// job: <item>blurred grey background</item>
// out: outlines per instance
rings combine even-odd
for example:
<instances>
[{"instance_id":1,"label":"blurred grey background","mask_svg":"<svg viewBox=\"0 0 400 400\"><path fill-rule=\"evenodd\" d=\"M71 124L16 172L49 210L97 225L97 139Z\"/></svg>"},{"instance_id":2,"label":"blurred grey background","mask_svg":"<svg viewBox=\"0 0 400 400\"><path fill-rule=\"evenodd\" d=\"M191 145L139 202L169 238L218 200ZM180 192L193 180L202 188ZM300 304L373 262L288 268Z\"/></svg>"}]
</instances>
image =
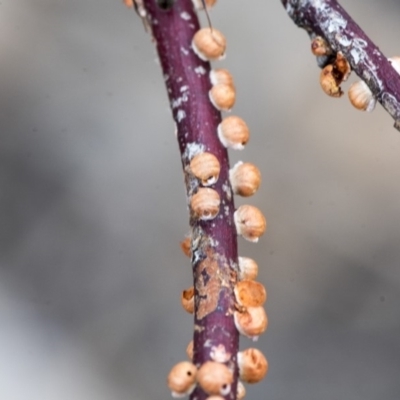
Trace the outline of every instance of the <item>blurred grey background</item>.
<instances>
[{"instance_id":1,"label":"blurred grey background","mask_svg":"<svg viewBox=\"0 0 400 400\"><path fill-rule=\"evenodd\" d=\"M0 0L0 215L0 400L142 400L170 398L164 381L172 364L185 358L184 350L191 337L192 319L179 306L180 291L191 285L190 265L178 246L189 226L180 160L167 98L154 48L139 19L118 0ZM265 382L248 388L248 399L347 400L400 399L400 133L392 128L393 120L379 107L370 115L353 110L345 96L340 100L328 98L319 90L319 71L309 49L308 36L293 24L278 1L220 0L211 13L213 22L228 38L228 58L217 65L229 68L235 77L239 97L233 112L245 118L251 129L251 141L243 152L231 153L232 163L240 159L257 163L263 174L262 189L249 202L264 210L270 229L257 246L240 240L240 255L256 258L260 267L260 280L268 289L269 329L256 345L266 354L271 368ZM400 7L397 1L347 1L342 3L387 56L400 54ZM253 344L242 338L242 348Z\"/></svg>"}]
</instances>

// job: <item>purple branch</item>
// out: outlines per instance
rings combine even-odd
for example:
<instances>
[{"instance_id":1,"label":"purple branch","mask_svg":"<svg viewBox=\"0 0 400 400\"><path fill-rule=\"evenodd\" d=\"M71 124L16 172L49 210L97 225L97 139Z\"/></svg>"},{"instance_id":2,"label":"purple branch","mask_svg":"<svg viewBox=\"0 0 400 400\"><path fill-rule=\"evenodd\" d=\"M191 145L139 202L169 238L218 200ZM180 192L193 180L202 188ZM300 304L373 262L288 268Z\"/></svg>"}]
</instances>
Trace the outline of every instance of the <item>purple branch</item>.
<instances>
[{"instance_id":1,"label":"purple branch","mask_svg":"<svg viewBox=\"0 0 400 400\"><path fill-rule=\"evenodd\" d=\"M177 137L181 154L188 198L197 191L200 182L187 171L190 160L196 153L205 151L213 154L218 158L221 168L218 181L211 187L219 193L221 201L220 211L216 218L208 221L202 221L191 216L192 238L192 259L195 293L194 350L194 363L199 366L210 359L210 351L215 346L224 346L226 353L232 355L226 363L234 372L234 382L229 393L224 398L232 400L236 399L236 388L238 375L237 358L239 336L233 320L234 302L233 287L237 280L237 237L233 219L234 207L232 191L229 181L229 163L227 151L221 144L217 135L217 127L221 120L221 115L210 102L208 95L211 85L209 78L210 64L201 60L191 49L191 42L194 34L200 27L191 0L176 0L168 11L159 9L155 0L143 0L160 60L169 98L173 116L177 126ZM190 399L203 400L209 397L197 386Z\"/></svg>"},{"instance_id":2,"label":"purple branch","mask_svg":"<svg viewBox=\"0 0 400 400\"><path fill-rule=\"evenodd\" d=\"M374 95L395 121L394 127L400 131L400 77L379 49L345 11L336 0L281 0L288 14L299 27L303 28L311 35L322 36L335 52L342 52L357 75L364 80Z\"/></svg>"}]
</instances>

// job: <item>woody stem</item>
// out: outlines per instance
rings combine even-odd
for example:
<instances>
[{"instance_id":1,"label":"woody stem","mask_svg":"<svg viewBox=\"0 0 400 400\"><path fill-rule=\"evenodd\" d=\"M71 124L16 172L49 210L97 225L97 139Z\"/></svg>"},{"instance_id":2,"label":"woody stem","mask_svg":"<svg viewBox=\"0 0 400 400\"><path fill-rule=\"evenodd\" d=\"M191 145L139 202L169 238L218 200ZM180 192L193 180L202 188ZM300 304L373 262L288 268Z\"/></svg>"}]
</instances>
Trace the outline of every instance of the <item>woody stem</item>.
<instances>
[{"instance_id":1,"label":"woody stem","mask_svg":"<svg viewBox=\"0 0 400 400\"><path fill-rule=\"evenodd\" d=\"M157 5L156 0L143 0L158 53L174 119L177 126L177 136L185 179L188 198L198 190L199 183L189 172L190 159L198 152L209 152L217 157L221 168L218 181L211 187L218 192L221 202L219 214L212 220L207 221L199 220L192 215L190 221L192 232L192 261L195 295L194 340L194 363L198 366L211 359L210 352L213 347L223 346L229 358L225 364L234 371L234 381L225 399L235 400L238 374L236 356L238 351L239 335L233 321L234 298L233 287L236 281L237 263L237 236L233 221L234 205L232 192L229 181L229 162L226 148L221 145L217 135L217 127L221 120L221 115L210 102L208 95L211 85L209 78L210 64L199 59L191 49L192 36L201 28L191 0L176 0L169 10L161 10ZM198 386L191 396L192 400L204 400L209 396Z\"/></svg>"}]
</instances>

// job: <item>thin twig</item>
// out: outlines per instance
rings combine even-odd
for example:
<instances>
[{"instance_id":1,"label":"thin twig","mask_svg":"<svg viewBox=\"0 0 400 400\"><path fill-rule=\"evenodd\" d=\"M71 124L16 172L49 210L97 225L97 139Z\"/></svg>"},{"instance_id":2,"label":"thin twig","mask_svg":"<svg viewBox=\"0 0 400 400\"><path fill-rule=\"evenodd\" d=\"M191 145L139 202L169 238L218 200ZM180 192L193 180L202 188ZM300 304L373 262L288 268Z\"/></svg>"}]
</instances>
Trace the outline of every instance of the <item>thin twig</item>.
<instances>
[{"instance_id":1,"label":"thin twig","mask_svg":"<svg viewBox=\"0 0 400 400\"><path fill-rule=\"evenodd\" d=\"M200 60L190 47L193 36L199 29L199 23L191 0L177 0L169 10L163 11L157 5L155 0L143 0L159 57L174 119L177 126L177 135L185 178L188 198L198 190L199 182L188 171L189 160L198 152L208 151L219 159L221 169L218 181L213 186L220 196L221 204L219 215L215 219L208 221L200 221L192 216L190 222L192 229L192 260L195 294L194 349L194 363L198 366L209 360L212 347L222 345L231 357L226 363L234 372L234 383L224 399L236 400L236 389L238 374L236 358L238 350L239 336L233 321L234 301L233 287L236 282L237 264L237 237L233 217L234 209L233 196L229 181L229 163L227 151L221 144L217 135L217 127L221 120L221 114L212 105L208 96L211 85L209 78L210 64ZM208 396L198 387L191 395L191 399L203 400ZM182 342L182 350L187 346Z\"/></svg>"}]
</instances>

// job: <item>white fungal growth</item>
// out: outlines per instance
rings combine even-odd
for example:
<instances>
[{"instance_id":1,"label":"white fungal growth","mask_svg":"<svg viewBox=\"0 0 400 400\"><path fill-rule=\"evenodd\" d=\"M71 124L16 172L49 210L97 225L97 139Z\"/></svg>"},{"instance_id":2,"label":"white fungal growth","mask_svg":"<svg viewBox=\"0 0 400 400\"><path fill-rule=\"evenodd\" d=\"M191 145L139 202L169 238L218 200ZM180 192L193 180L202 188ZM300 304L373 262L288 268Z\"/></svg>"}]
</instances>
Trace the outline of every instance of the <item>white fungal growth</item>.
<instances>
[{"instance_id":1,"label":"white fungal growth","mask_svg":"<svg viewBox=\"0 0 400 400\"><path fill-rule=\"evenodd\" d=\"M225 182L222 186L223 193L224 191L226 195L226 198L230 201L232 197L232 192L230 186L228 182Z\"/></svg>"},{"instance_id":2,"label":"white fungal growth","mask_svg":"<svg viewBox=\"0 0 400 400\"><path fill-rule=\"evenodd\" d=\"M379 57L380 56L380 52L376 49L374 49L373 52L374 55Z\"/></svg>"},{"instance_id":3,"label":"white fungal growth","mask_svg":"<svg viewBox=\"0 0 400 400\"><path fill-rule=\"evenodd\" d=\"M353 45L361 48L366 48L368 44L364 39L359 38L355 38L353 41Z\"/></svg>"},{"instance_id":4,"label":"white fungal growth","mask_svg":"<svg viewBox=\"0 0 400 400\"><path fill-rule=\"evenodd\" d=\"M386 92L382 95L382 103L391 115L395 115L397 110L400 108L400 105L396 98L392 95Z\"/></svg>"},{"instance_id":5,"label":"white fungal growth","mask_svg":"<svg viewBox=\"0 0 400 400\"><path fill-rule=\"evenodd\" d=\"M185 12L181 12L180 15L181 18L186 21L191 19L190 15L188 14L190 13L188 13L184 11Z\"/></svg>"},{"instance_id":6,"label":"white fungal growth","mask_svg":"<svg viewBox=\"0 0 400 400\"><path fill-rule=\"evenodd\" d=\"M368 55L366 51L364 50L367 46L367 42L362 39L357 38L353 39L351 44L352 48L350 51L350 54L352 58L354 64L357 65L360 61L363 62L367 62ZM375 65L371 62L368 63L372 66Z\"/></svg>"},{"instance_id":7,"label":"white fungal growth","mask_svg":"<svg viewBox=\"0 0 400 400\"><path fill-rule=\"evenodd\" d=\"M210 237L210 245L215 248L215 247L219 246L219 241L214 239ZM215 227L215 223L213 223L212 226Z\"/></svg>"},{"instance_id":8,"label":"white fungal growth","mask_svg":"<svg viewBox=\"0 0 400 400\"><path fill-rule=\"evenodd\" d=\"M173 109L179 107L181 104L181 98L177 98L179 99L172 100L172 101L171 105Z\"/></svg>"},{"instance_id":9,"label":"white fungal growth","mask_svg":"<svg viewBox=\"0 0 400 400\"><path fill-rule=\"evenodd\" d=\"M292 15L293 9L293 8L291 4L289 0L286 5L286 10L289 15Z\"/></svg>"},{"instance_id":10,"label":"white fungal growth","mask_svg":"<svg viewBox=\"0 0 400 400\"><path fill-rule=\"evenodd\" d=\"M183 92L189 90L189 86L187 85L183 85L185 86L180 87L180 92Z\"/></svg>"},{"instance_id":11,"label":"white fungal growth","mask_svg":"<svg viewBox=\"0 0 400 400\"><path fill-rule=\"evenodd\" d=\"M178 110L177 115L176 117L178 122L181 122L186 116L186 114L184 110Z\"/></svg>"},{"instance_id":12,"label":"white fungal growth","mask_svg":"<svg viewBox=\"0 0 400 400\"><path fill-rule=\"evenodd\" d=\"M349 39L346 35L340 34L336 35L336 37L339 44L344 47L349 47L352 43L352 39Z\"/></svg>"},{"instance_id":13,"label":"white fungal growth","mask_svg":"<svg viewBox=\"0 0 400 400\"><path fill-rule=\"evenodd\" d=\"M311 3L311 7L312 6L318 9L318 10L325 11L328 7L326 3L326 0L309 0L311 1L306 1L307 4L307 2Z\"/></svg>"},{"instance_id":14,"label":"white fungal growth","mask_svg":"<svg viewBox=\"0 0 400 400\"><path fill-rule=\"evenodd\" d=\"M186 92L184 93L183 93L181 97L172 100L171 105L173 109L180 107L182 104L183 103L188 101L189 99L189 98Z\"/></svg>"},{"instance_id":15,"label":"white fungal growth","mask_svg":"<svg viewBox=\"0 0 400 400\"><path fill-rule=\"evenodd\" d=\"M182 54L187 55L189 54L189 51L183 47L180 48L180 49L182 53Z\"/></svg>"},{"instance_id":16,"label":"white fungal growth","mask_svg":"<svg viewBox=\"0 0 400 400\"><path fill-rule=\"evenodd\" d=\"M360 61L360 60L364 58L365 56L365 52L362 50L358 48L354 48L350 50L350 53L353 60L353 62L356 66Z\"/></svg>"},{"instance_id":17,"label":"white fungal growth","mask_svg":"<svg viewBox=\"0 0 400 400\"><path fill-rule=\"evenodd\" d=\"M339 31L345 29L347 25L347 21L341 17L341 15L337 12L331 12L329 22L327 25L327 31L330 33Z\"/></svg>"},{"instance_id":18,"label":"white fungal growth","mask_svg":"<svg viewBox=\"0 0 400 400\"><path fill-rule=\"evenodd\" d=\"M212 346L210 352L210 358L214 361L221 363L223 363L228 362L231 358L232 357L231 353L227 352L225 347L222 343L217 346Z\"/></svg>"},{"instance_id":19,"label":"white fungal growth","mask_svg":"<svg viewBox=\"0 0 400 400\"><path fill-rule=\"evenodd\" d=\"M191 160L194 156L205 151L205 145L193 142L187 144L183 156L183 158L187 160Z\"/></svg>"},{"instance_id":20,"label":"white fungal growth","mask_svg":"<svg viewBox=\"0 0 400 400\"><path fill-rule=\"evenodd\" d=\"M194 69L195 73L199 75L203 75L206 74L206 71L204 67L200 65L201 66L199 66Z\"/></svg>"},{"instance_id":21,"label":"white fungal growth","mask_svg":"<svg viewBox=\"0 0 400 400\"><path fill-rule=\"evenodd\" d=\"M340 13L328 6L325 1L317 0L313 0L315 1L311 1L312 5L316 10L318 14L318 18L321 22L321 26L323 31L329 33L337 33L346 28L348 22L342 17Z\"/></svg>"}]
</instances>

